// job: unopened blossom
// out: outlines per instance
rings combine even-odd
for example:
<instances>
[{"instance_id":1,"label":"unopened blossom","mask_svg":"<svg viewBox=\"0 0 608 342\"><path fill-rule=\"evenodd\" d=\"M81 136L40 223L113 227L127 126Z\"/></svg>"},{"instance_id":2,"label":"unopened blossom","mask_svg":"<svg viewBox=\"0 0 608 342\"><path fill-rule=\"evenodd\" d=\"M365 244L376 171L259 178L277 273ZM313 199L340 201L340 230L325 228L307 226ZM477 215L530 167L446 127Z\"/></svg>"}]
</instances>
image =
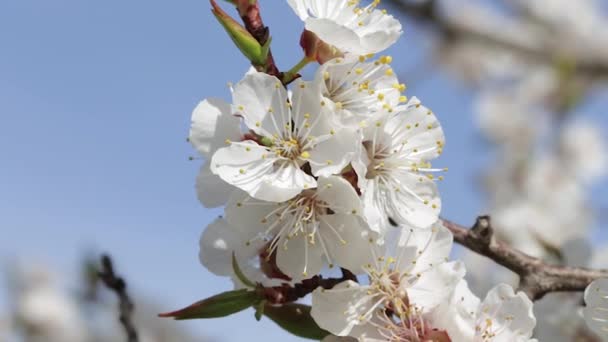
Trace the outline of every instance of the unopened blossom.
<instances>
[{"instance_id":1,"label":"unopened blossom","mask_svg":"<svg viewBox=\"0 0 608 342\"><path fill-rule=\"evenodd\" d=\"M200 241L199 259L202 265L206 267L209 271L219 276L230 277L238 289L244 286L244 285L235 273L232 261L234 256L239 268L247 279L255 283L260 283L266 286L278 286L289 281L283 274L272 269L272 264L265 261L267 255L266 248L266 243L263 241L249 241L245 239L244 231L246 227L236 227L227 222L225 218L218 218L208 225L201 236Z\"/></svg>"},{"instance_id":2,"label":"unopened blossom","mask_svg":"<svg viewBox=\"0 0 608 342\"><path fill-rule=\"evenodd\" d=\"M323 265L343 267L357 273L368 258L365 251L369 249L370 239L372 235L362 217L362 208L360 200L354 188L343 178L336 176L319 177L316 188L306 190L288 201L279 203L260 201L240 191L234 192L226 207L226 220L241 230L242 238L247 244L265 244L268 256L276 253L276 264L281 271L295 281L312 277L320 272Z\"/></svg>"},{"instance_id":3,"label":"unopened blossom","mask_svg":"<svg viewBox=\"0 0 608 342\"><path fill-rule=\"evenodd\" d=\"M397 223L420 228L428 227L437 221L441 206L441 202L433 173L445 170L431 167L430 161L441 154L444 144L444 137L442 129L435 115L427 108L421 105L417 98L413 98L406 105L398 107L392 112L384 112L367 122L367 126L363 131L363 141L352 163L358 177L358 185L361 190L366 216L373 230L381 232L388 226L388 217L392 218Z\"/></svg>"},{"instance_id":4,"label":"unopened blossom","mask_svg":"<svg viewBox=\"0 0 608 342\"><path fill-rule=\"evenodd\" d=\"M425 336L440 333L428 324L424 315L448 299L454 288L464 275L463 265L459 262L446 262L452 246L452 234L438 223L431 229L418 230L400 229L396 247L386 246L385 252L377 245L372 250L373 260L366 266L365 271L369 278L369 284L361 284L351 281L346 281L329 290L319 288L313 292L312 307L311 314L319 326L337 336L350 336L365 341L419 341Z\"/></svg>"},{"instance_id":5,"label":"unopened blossom","mask_svg":"<svg viewBox=\"0 0 608 342\"><path fill-rule=\"evenodd\" d=\"M230 105L221 99L210 98L200 102L194 110L192 114L192 122L190 132L188 139L193 146L206 161L201 168L196 180L196 186L198 198L205 207L216 207L225 204L231 191L230 186L219 177L211 172L210 167L210 159L214 152L221 147L225 147L225 140L236 141L240 141L243 137L240 127L240 121L238 117L234 116Z\"/></svg>"},{"instance_id":6,"label":"unopened blossom","mask_svg":"<svg viewBox=\"0 0 608 342\"><path fill-rule=\"evenodd\" d=\"M304 21L306 30L311 31L326 43L334 46L345 53L351 53L359 55L365 55L382 51L394 44L402 33L402 27L398 20L384 11L376 8L381 0L375 0L368 5L362 7L359 0L288 0L288 2L297 15Z\"/></svg>"},{"instance_id":7,"label":"unopened blossom","mask_svg":"<svg viewBox=\"0 0 608 342\"><path fill-rule=\"evenodd\" d=\"M434 326L447 332L452 341L467 342L531 342L537 340L531 339L536 322L533 312L533 302L522 292L515 293L510 285L499 284L487 293L486 298L481 302L469 289L466 281L462 280L452 294L451 298L438 307L428 317Z\"/></svg>"},{"instance_id":8,"label":"unopened blossom","mask_svg":"<svg viewBox=\"0 0 608 342\"><path fill-rule=\"evenodd\" d=\"M226 146L218 149L212 157L211 171L228 183L246 192L254 198L267 201L281 202L291 199L305 189L316 188L317 182L313 176L327 176L339 173L350 161L356 145L352 143L355 138L354 131L350 131L333 126L329 119L331 112L317 90L308 83L300 80L296 81L291 99L288 98L287 91L276 77L257 72L249 74L233 88L233 108L253 134L253 138L240 141L225 140ZM312 175L301 168L309 164Z\"/></svg>"},{"instance_id":9,"label":"unopened blossom","mask_svg":"<svg viewBox=\"0 0 608 342\"><path fill-rule=\"evenodd\" d=\"M400 101L405 101L405 97L400 94L405 90L405 85L399 83L390 64L392 57L388 56L382 56L375 61L366 61L366 57L350 55L344 58L336 58L322 65L316 72L314 82L318 85L324 100L333 108L336 120L344 126L356 126L362 121L370 118L374 112L391 109L397 106Z\"/></svg>"},{"instance_id":10,"label":"unopened blossom","mask_svg":"<svg viewBox=\"0 0 608 342\"><path fill-rule=\"evenodd\" d=\"M586 289L584 294L584 298L586 305L585 309L582 311L586 322L589 327L600 336L604 338L608 338L608 279L598 279L591 283Z\"/></svg>"}]
</instances>

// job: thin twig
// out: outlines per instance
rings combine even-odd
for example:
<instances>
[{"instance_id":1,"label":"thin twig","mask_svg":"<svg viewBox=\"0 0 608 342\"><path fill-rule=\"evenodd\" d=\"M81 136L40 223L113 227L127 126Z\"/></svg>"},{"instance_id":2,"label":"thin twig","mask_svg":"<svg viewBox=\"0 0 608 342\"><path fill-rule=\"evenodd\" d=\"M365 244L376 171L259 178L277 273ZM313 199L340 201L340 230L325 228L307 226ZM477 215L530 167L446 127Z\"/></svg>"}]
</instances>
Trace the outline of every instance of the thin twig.
<instances>
[{"instance_id":1,"label":"thin twig","mask_svg":"<svg viewBox=\"0 0 608 342\"><path fill-rule=\"evenodd\" d=\"M549 264L540 259L528 255L495 238L494 233L489 216L479 216L473 227L469 229L445 219L442 219L443 225L452 232L455 241L469 249L492 260L519 275L520 279L519 290L524 292L533 300L541 299L546 294L552 292L567 292L584 291L589 284L598 278L608 278L608 270L563 266Z\"/></svg>"},{"instance_id":2,"label":"thin twig","mask_svg":"<svg viewBox=\"0 0 608 342\"><path fill-rule=\"evenodd\" d=\"M134 309L134 305L127 292L127 285L124 279L116 274L115 274L111 258L107 255L102 255L101 260L101 271L97 274L107 288L115 292L119 300L119 319L127 336L127 342L138 342L138 336L132 317Z\"/></svg>"},{"instance_id":3,"label":"thin twig","mask_svg":"<svg viewBox=\"0 0 608 342\"><path fill-rule=\"evenodd\" d=\"M261 17L258 0L255 1L242 1L239 10L242 19L248 32L262 45L266 44L270 36L269 28L265 26ZM271 50L269 48L265 69L265 73L278 77L276 78L282 79L281 74L274 60Z\"/></svg>"}]
</instances>

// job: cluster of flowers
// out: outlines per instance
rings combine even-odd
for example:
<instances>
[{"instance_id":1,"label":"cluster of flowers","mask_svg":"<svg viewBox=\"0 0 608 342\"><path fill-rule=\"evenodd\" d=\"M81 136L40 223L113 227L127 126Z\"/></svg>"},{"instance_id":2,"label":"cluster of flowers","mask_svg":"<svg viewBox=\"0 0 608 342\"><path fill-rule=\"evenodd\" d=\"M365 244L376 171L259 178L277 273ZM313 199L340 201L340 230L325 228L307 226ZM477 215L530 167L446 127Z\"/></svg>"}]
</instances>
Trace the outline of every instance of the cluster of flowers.
<instances>
[{"instance_id":1,"label":"cluster of flowers","mask_svg":"<svg viewBox=\"0 0 608 342\"><path fill-rule=\"evenodd\" d=\"M435 173L445 170L431 166L431 161L441 154L444 146L443 131L434 113L414 98L408 100L403 94L405 87L393 73L390 56L372 57L397 41L402 27L396 19L377 8L378 0L364 8L352 0L289 0L290 5L305 23L307 31L341 55L323 62L311 81L296 80L288 91L279 78L253 70L232 88L232 104L216 99L203 100L193 111L190 141L206 160L197 179L198 197L206 207L225 206L225 216L208 225L201 238L200 260L212 273L233 278L237 287L244 285L234 273L232 259L234 255L244 276L264 286L296 283L321 273L326 268L340 267L368 278L365 282L344 281L331 289L318 288L313 293L311 314L319 326L337 336L348 336L367 341L529 341L536 321L532 313L532 302L522 293L515 293L509 285L497 285L482 302L467 288L463 263L448 260L452 245L452 235L439 221L441 202L437 189Z\"/></svg>"}]
</instances>

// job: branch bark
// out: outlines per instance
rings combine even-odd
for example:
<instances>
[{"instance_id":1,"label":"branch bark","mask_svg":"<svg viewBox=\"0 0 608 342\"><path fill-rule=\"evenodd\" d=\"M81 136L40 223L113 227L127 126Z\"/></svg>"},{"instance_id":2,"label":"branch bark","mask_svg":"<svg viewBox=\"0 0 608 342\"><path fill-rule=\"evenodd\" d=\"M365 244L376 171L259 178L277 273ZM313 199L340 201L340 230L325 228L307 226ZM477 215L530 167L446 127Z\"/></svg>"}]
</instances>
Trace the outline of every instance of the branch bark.
<instances>
[{"instance_id":1,"label":"branch bark","mask_svg":"<svg viewBox=\"0 0 608 342\"><path fill-rule=\"evenodd\" d=\"M270 37L269 28L264 25L260 12L259 3L258 1L242 0L238 2L238 10L245 27L250 34L262 45L266 44ZM281 73L275 63L271 50L269 50L264 72L280 79L282 79Z\"/></svg>"},{"instance_id":2,"label":"branch bark","mask_svg":"<svg viewBox=\"0 0 608 342\"><path fill-rule=\"evenodd\" d=\"M138 342L138 335L132 317L134 309L134 305L127 292L127 285L124 279L116 274L115 273L111 258L107 255L103 255L101 258L101 271L97 274L107 288L115 292L119 300L119 319L127 336L127 342Z\"/></svg>"},{"instance_id":3,"label":"branch bark","mask_svg":"<svg viewBox=\"0 0 608 342\"><path fill-rule=\"evenodd\" d=\"M507 244L496 239L494 233L489 216L479 216L473 227L469 229L448 220L442 219L443 225L452 232L455 241L467 248L494 261L519 275L520 279L519 290L524 292L533 300L539 300L546 294L552 292L565 292L584 291L589 284L598 278L608 278L608 270L563 266L549 264L538 258L533 257L513 248Z\"/></svg>"}]
</instances>

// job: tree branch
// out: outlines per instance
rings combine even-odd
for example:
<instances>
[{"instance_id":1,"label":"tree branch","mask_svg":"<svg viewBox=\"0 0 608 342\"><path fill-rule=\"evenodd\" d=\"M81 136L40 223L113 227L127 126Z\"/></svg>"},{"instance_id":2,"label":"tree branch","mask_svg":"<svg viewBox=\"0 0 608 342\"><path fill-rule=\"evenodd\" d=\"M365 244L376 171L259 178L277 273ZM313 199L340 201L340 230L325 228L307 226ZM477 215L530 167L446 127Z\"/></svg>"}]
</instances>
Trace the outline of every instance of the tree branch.
<instances>
[{"instance_id":1,"label":"tree branch","mask_svg":"<svg viewBox=\"0 0 608 342\"><path fill-rule=\"evenodd\" d=\"M134 305L127 292L127 285L123 278L115 274L111 258L107 255L102 255L101 260L101 271L97 274L107 288L115 292L119 299L119 319L127 336L127 342L138 342L138 337L136 329L132 319L134 309Z\"/></svg>"},{"instance_id":2,"label":"tree branch","mask_svg":"<svg viewBox=\"0 0 608 342\"><path fill-rule=\"evenodd\" d=\"M608 278L608 270L597 270L579 267L562 266L549 264L537 258L533 257L513 248L505 243L496 240L489 216L479 216L471 230L443 218L442 220L443 225L452 232L455 241L469 249L492 260L519 275L520 279L519 290L524 292L533 300L540 300L545 294L553 292L584 291L591 282L600 278Z\"/></svg>"},{"instance_id":3,"label":"tree branch","mask_svg":"<svg viewBox=\"0 0 608 342\"><path fill-rule=\"evenodd\" d=\"M601 55L589 49L581 49L565 51L562 41L547 39L541 44L531 44L510 34L501 34L492 28L483 26L471 21L462 20L458 21L441 14L438 8L438 0L432 0L412 2L407 0L393 0L392 3L397 10L413 18L428 24L435 28L445 40L466 39L473 39L506 49L535 61L543 63L553 63L565 58L573 63L579 72L592 79L608 78L608 56Z\"/></svg>"},{"instance_id":4,"label":"tree branch","mask_svg":"<svg viewBox=\"0 0 608 342\"><path fill-rule=\"evenodd\" d=\"M266 299L272 304L282 304L296 301L313 292L316 288L321 287L325 289L330 289L342 282L348 280L357 281L356 276L351 272L345 269L342 269L342 277L338 278L324 278L318 275L294 285L293 287L288 285L265 288L261 288Z\"/></svg>"},{"instance_id":5,"label":"tree branch","mask_svg":"<svg viewBox=\"0 0 608 342\"><path fill-rule=\"evenodd\" d=\"M269 27L265 26L261 17L260 12L259 4L257 0L253 1L247 0L240 0L238 6L239 13L248 32L262 45L266 44L270 37ZM281 74L274 60L271 50L269 49L265 68L264 72L280 79L282 79Z\"/></svg>"}]
</instances>

